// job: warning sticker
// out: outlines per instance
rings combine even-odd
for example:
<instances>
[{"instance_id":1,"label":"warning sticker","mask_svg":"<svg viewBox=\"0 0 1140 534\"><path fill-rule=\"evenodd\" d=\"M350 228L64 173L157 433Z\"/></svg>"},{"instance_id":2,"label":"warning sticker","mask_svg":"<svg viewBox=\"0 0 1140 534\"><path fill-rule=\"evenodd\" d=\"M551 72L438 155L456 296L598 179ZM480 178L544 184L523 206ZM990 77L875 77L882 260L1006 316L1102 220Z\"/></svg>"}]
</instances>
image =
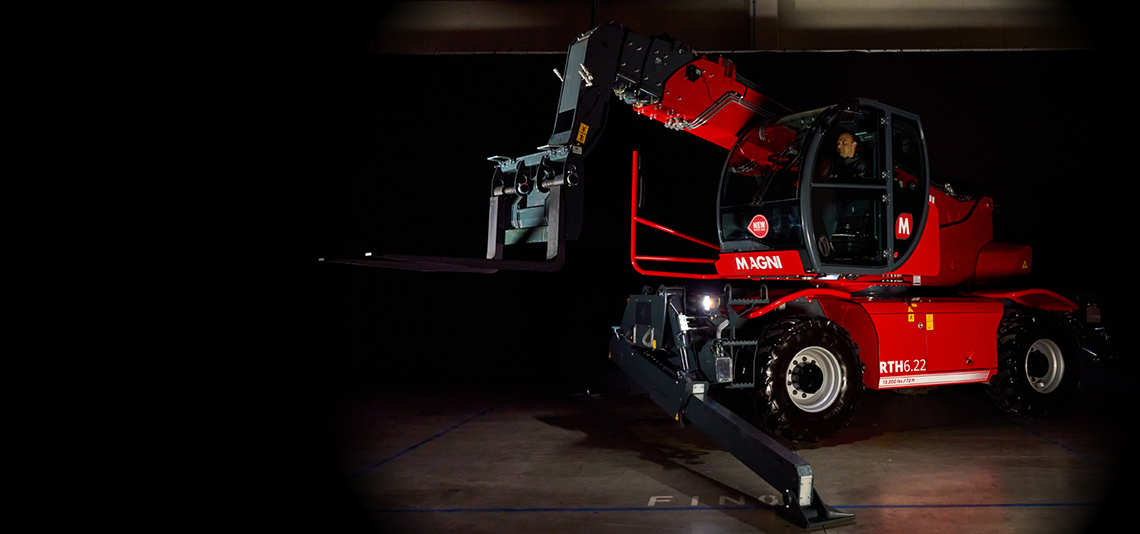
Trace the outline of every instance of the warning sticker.
<instances>
[{"instance_id":1,"label":"warning sticker","mask_svg":"<svg viewBox=\"0 0 1140 534\"><path fill-rule=\"evenodd\" d=\"M588 125L584 124L585 123L580 123L580 127L579 127L576 139L579 144L583 144L586 138L588 130Z\"/></svg>"}]
</instances>

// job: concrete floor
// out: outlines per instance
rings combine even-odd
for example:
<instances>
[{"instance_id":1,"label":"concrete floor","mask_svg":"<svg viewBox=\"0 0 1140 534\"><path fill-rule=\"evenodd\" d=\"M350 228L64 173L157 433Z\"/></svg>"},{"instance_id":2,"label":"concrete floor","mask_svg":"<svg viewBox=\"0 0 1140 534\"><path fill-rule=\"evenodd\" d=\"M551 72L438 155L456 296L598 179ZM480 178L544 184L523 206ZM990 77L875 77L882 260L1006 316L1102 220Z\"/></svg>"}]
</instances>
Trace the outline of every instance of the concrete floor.
<instances>
[{"instance_id":1,"label":"concrete floor","mask_svg":"<svg viewBox=\"0 0 1140 534\"><path fill-rule=\"evenodd\" d=\"M800 530L773 512L777 492L694 427L681 428L646 397L616 394L593 400L573 399L566 388L527 390L498 387L407 391L377 389L344 400L336 410L335 429L343 475L365 519L382 532L780 532ZM1106 516L1103 504L1122 469L1120 412L1093 408L1121 402L1108 391L1084 391L1073 411L1047 420L1013 418L993 408L978 386L942 387L921 396L869 390L850 426L833 439L794 449L812 464L819 493L828 504L856 514L855 523L829 528L826 532L990 532L1063 533L1087 531L1093 521Z\"/></svg>"}]
</instances>

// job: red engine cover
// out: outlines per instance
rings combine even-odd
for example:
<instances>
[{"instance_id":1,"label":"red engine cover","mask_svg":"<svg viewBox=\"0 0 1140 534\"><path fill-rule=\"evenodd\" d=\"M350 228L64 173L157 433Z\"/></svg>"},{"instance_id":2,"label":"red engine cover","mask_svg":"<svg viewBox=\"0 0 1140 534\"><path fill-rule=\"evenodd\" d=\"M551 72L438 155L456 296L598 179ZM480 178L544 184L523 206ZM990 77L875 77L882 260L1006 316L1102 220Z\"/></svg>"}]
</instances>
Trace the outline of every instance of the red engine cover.
<instances>
[{"instance_id":1,"label":"red engine cover","mask_svg":"<svg viewBox=\"0 0 1140 534\"><path fill-rule=\"evenodd\" d=\"M853 339L860 347L860 356L866 366L863 377L865 385L873 390L989 381L997 366L996 334L1003 310L1001 303L990 299L962 297L929 299L855 299L848 301L821 297L820 302L828 317L847 329Z\"/></svg>"}]
</instances>

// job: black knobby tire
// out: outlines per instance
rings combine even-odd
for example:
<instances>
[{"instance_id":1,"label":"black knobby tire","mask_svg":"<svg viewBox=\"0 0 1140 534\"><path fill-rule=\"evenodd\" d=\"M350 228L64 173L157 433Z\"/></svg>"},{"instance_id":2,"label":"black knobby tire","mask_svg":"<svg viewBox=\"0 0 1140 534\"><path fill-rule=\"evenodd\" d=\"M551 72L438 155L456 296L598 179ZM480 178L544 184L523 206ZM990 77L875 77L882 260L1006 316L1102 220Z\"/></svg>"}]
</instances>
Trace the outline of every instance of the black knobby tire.
<instances>
[{"instance_id":1,"label":"black knobby tire","mask_svg":"<svg viewBox=\"0 0 1140 534\"><path fill-rule=\"evenodd\" d=\"M800 317L784 317L766 327L758 341L757 364L762 378L757 385L753 407L756 420L761 427L778 436L794 441L813 442L821 438L834 436L837 431L847 425L858 404L864 389L862 378L864 367L858 356L858 347L850 338L846 330L828 319L810 316Z\"/></svg>"},{"instance_id":2,"label":"black knobby tire","mask_svg":"<svg viewBox=\"0 0 1140 534\"><path fill-rule=\"evenodd\" d=\"M1017 415L1043 416L1061 407L1076 389L1080 374L1076 343L1069 330L1045 314L1013 313L1003 318L998 331L998 371L990 380L987 392L1000 409Z\"/></svg>"}]
</instances>

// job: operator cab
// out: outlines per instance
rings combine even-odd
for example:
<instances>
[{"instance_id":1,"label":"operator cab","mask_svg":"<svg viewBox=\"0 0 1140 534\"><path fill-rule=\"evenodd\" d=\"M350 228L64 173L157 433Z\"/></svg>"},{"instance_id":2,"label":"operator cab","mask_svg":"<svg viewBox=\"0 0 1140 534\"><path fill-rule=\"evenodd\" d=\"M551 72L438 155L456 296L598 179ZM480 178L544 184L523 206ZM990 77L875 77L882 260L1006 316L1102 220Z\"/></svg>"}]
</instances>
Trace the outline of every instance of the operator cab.
<instances>
[{"instance_id":1,"label":"operator cab","mask_svg":"<svg viewBox=\"0 0 1140 534\"><path fill-rule=\"evenodd\" d=\"M878 274L893 271L907 260L919 238L927 216L928 167L920 117L874 101L860 99L801 113L769 119L747 128L729 154L722 174L718 199L718 226L722 252L800 250L806 272L822 274Z\"/></svg>"}]
</instances>

